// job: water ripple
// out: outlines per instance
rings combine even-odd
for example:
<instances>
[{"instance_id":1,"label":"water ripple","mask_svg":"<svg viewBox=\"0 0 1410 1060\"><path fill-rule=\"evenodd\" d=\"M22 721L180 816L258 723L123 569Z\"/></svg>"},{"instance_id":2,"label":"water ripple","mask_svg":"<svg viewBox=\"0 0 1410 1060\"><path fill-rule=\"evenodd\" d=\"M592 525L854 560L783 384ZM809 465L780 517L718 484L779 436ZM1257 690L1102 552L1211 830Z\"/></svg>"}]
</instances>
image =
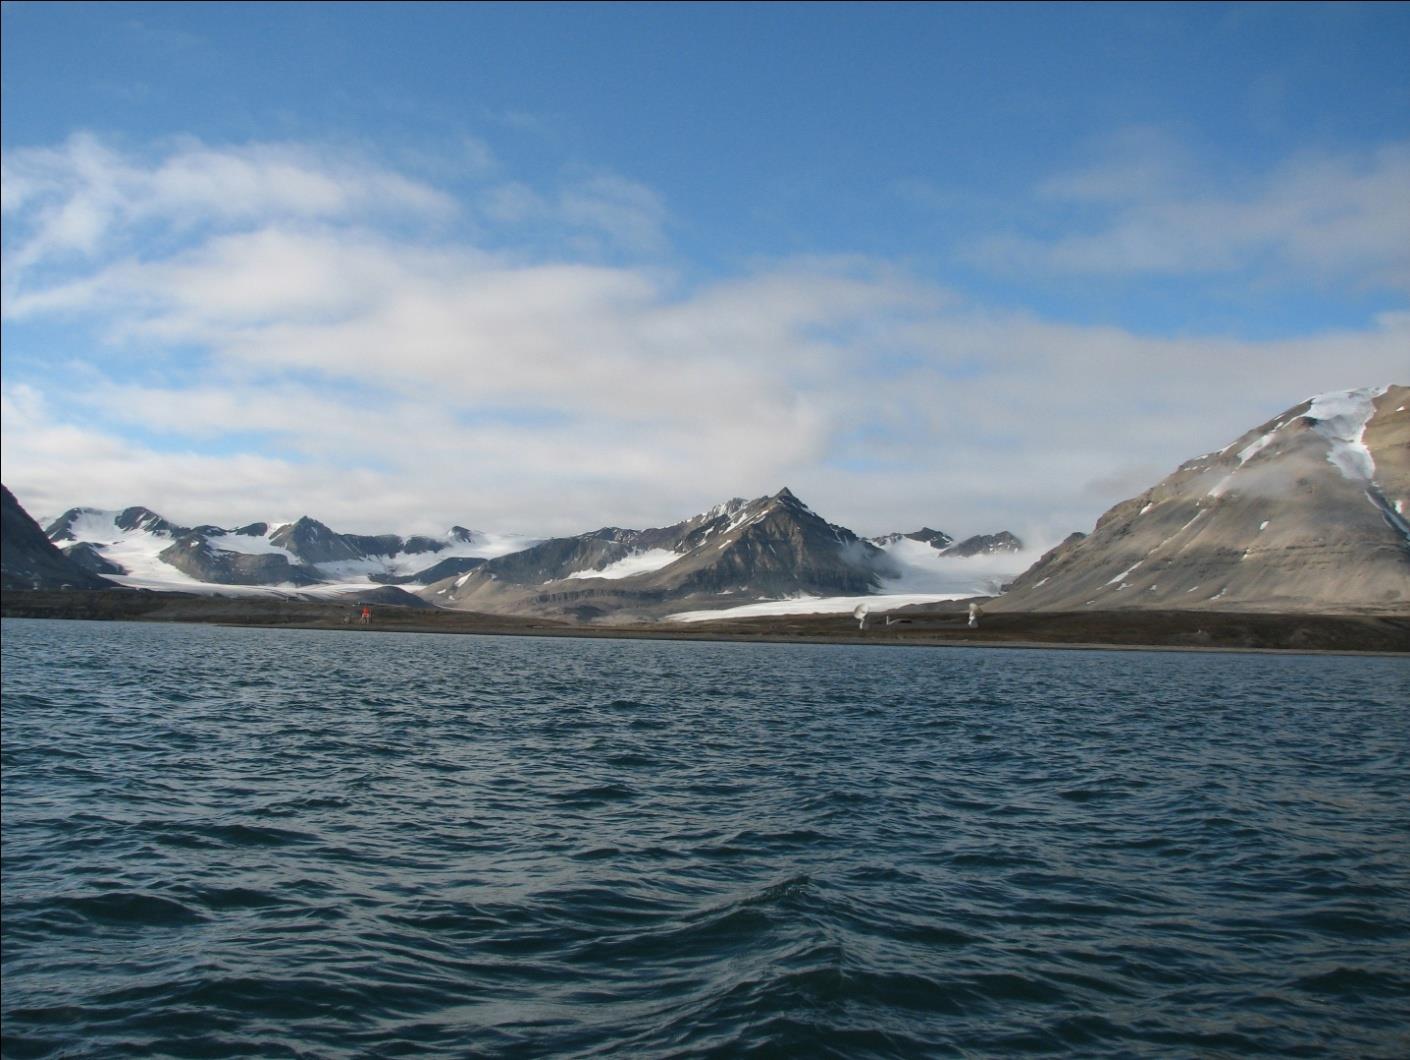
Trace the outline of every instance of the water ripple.
<instances>
[{"instance_id":1,"label":"water ripple","mask_svg":"<svg viewBox=\"0 0 1410 1060\"><path fill-rule=\"evenodd\" d=\"M1410 999L1410 726L1405 725L1410 669L1403 660L1124 653L945 650L442 637L5 621L3 643L3 1049L5 1056L962 1056L1034 1053L1098 1056L1404 1056Z\"/></svg>"}]
</instances>

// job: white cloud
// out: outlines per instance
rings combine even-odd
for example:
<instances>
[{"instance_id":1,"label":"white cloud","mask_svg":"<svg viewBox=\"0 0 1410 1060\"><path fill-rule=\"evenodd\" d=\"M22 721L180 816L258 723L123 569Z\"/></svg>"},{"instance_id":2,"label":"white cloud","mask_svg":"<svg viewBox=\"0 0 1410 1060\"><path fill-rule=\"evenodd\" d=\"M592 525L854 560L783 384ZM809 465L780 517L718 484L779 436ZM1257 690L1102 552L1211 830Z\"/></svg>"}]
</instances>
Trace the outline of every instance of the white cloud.
<instances>
[{"instance_id":1,"label":"white cloud","mask_svg":"<svg viewBox=\"0 0 1410 1060\"><path fill-rule=\"evenodd\" d=\"M1036 191L1041 198L1096 208L1102 216L1085 230L1041 237L1012 233L984 237L968 249L969 258L1002 269L1108 274L1137 273L1192 274L1224 273L1274 262L1285 272L1410 289L1410 143L1390 144L1365 153L1307 155L1283 164L1257 180L1245 180L1240 194L1214 189L1173 142L1150 132L1128 135L1096 164L1049 178Z\"/></svg>"},{"instance_id":2,"label":"white cloud","mask_svg":"<svg viewBox=\"0 0 1410 1060\"><path fill-rule=\"evenodd\" d=\"M661 196L646 185L609 173L576 174L564 180L555 191L542 192L518 181L508 181L489 188L480 199L480 209L491 221L512 225L549 225L559 239L567 230L571 241L582 251L622 250L636 254L653 254L665 249L668 212Z\"/></svg>"},{"instance_id":3,"label":"white cloud","mask_svg":"<svg viewBox=\"0 0 1410 1060\"><path fill-rule=\"evenodd\" d=\"M1118 131L1094 147L1095 159L1088 164L1047 178L1036 189L1038 196L1050 200L1113 204L1138 202L1188 193L1197 168L1187 148L1163 130L1149 126L1133 126Z\"/></svg>"},{"instance_id":4,"label":"white cloud","mask_svg":"<svg viewBox=\"0 0 1410 1060\"><path fill-rule=\"evenodd\" d=\"M626 249L644 252L657 251L665 245L664 225L666 220L665 205L657 192L642 184L611 175L598 175L582 180L564 189L560 197L560 212L568 223L601 233Z\"/></svg>"},{"instance_id":5,"label":"white cloud","mask_svg":"<svg viewBox=\"0 0 1410 1060\"><path fill-rule=\"evenodd\" d=\"M33 269L121 250L150 224L165 232L299 220L327 220L404 214L444 219L458 211L455 201L442 192L350 154L295 144L256 144L232 148L213 148L185 139L153 163L117 151L90 134L75 134L58 148L27 148L7 153L3 165L6 295L22 294Z\"/></svg>"},{"instance_id":6,"label":"white cloud","mask_svg":"<svg viewBox=\"0 0 1410 1060\"><path fill-rule=\"evenodd\" d=\"M2 477L24 502L48 513L73 504L146 504L180 521L234 523L307 512L347 530L440 530L454 522L507 531L574 532L604 524L663 525L735 494L756 495L789 484L823 514L867 534L928 524L959 534L1008 528L1041 544L1089 523L1152 468L1168 470L1201 448L1215 448L1308 394L1403 375L1410 320L1392 315L1364 328L1280 341L1145 337L1120 328L1062 325L1020 313L990 311L884 263L844 259L779 261L713 284L689 286L667 270L488 252L460 239L414 237L381 224L388 204L367 188L402 188L395 174L355 167L310 148L220 150L186 145L147 164L95 142L70 142L45 162L54 169L36 183L35 155L24 154L5 209L25 234L15 253L45 246L4 306L11 322L89 321L103 338L80 371L16 373L7 349ZM527 210L571 235L595 224L643 246L660 231L659 199L588 177L577 217L553 213L569 199L502 189L501 208ZM436 190L411 184L404 205L417 217L445 214ZM273 157L304 160L292 187L267 188ZM243 203L198 224L198 203L217 189ZM616 207L658 219L636 232ZM133 251L134 232L156 225L158 238ZM52 357L26 337L26 363ZM118 177L84 176L100 157Z\"/></svg>"}]
</instances>

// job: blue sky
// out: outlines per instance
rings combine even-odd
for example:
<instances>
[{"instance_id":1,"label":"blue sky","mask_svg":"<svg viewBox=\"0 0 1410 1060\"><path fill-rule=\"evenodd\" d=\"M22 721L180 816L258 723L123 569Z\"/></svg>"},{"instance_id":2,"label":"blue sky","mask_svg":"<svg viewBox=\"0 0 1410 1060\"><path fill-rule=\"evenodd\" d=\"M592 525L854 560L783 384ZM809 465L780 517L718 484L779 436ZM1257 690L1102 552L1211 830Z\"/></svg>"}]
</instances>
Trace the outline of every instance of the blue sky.
<instances>
[{"instance_id":1,"label":"blue sky","mask_svg":"<svg viewBox=\"0 0 1410 1060\"><path fill-rule=\"evenodd\" d=\"M757 495L787 484L828 517L869 533L928 524L959 533L1008 528L1045 540L1088 525L1102 509L1313 392L1410 378L1410 5L40 4L3 3L4 298L4 480L33 511L144 503L180 520L239 522L310 512L343 529L437 529L456 524L547 532L670 522L734 494Z\"/></svg>"}]
</instances>

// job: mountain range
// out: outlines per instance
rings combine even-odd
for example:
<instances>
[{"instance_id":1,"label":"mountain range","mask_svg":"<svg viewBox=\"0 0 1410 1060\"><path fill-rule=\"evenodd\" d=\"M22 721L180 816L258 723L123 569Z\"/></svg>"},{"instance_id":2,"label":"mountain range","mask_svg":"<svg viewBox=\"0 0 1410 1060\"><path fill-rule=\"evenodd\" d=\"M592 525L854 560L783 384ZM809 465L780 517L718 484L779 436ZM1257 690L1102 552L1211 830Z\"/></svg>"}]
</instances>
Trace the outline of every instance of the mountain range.
<instances>
[{"instance_id":1,"label":"mountain range","mask_svg":"<svg viewBox=\"0 0 1410 1060\"><path fill-rule=\"evenodd\" d=\"M988 606L994 610L1060 611L1125 609L1410 612L1410 387L1386 386L1331 393L1308 399L1245 433L1222 449L1188 461L1153 487L1107 510L1090 534L1074 534L1027 569L1021 541L1007 531L960 540L929 527L866 539L818 515L788 489L750 500L736 498L670 526L640 530L611 527L549 540L491 535L456 526L440 537L339 533L311 517L250 523L231 529L211 525L181 526L142 506L115 511L71 508L42 531L5 492L5 588L120 585L204 592L262 592L316 596L377 592L396 601L506 615L532 615L590 622L648 621L685 613L850 610L857 598L883 594L891 607L915 601L998 595Z\"/></svg>"},{"instance_id":2,"label":"mountain range","mask_svg":"<svg viewBox=\"0 0 1410 1060\"><path fill-rule=\"evenodd\" d=\"M258 522L231 529L206 524L194 527L180 526L140 505L114 512L88 508L71 508L49 524L45 534L70 559L94 574L170 585L275 586L301 588L356 580L389 585L409 583L422 584L472 569L505 546L457 525L443 537L344 534L306 516L290 522Z\"/></svg>"},{"instance_id":3,"label":"mountain range","mask_svg":"<svg viewBox=\"0 0 1410 1060\"><path fill-rule=\"evenodd\" d=\"M718 608L788 598L855 596L916 588L918 575L930 599L972 595L998 588L991 565L964 560L1010 556L1004 579L1022 570L1020 540L1007 531L956 542L950 535L929 529L868 540L821 518L786 488L773 495L749 500L737 498L671 526L641 530L607 527L571 537L543 539L489 535L457 526L440 537L340 533L310 517L249 523L235 528L180 525L143 506L113 511L73 507L48 524L47 537L68 563L126 586L185 591L269 592L317 597L367 591L370 585L397 586L435 606L508 614L537 614L582 621L654 619L685 608Z\"/></svg>"},{"instance_id":4,"label":"mountain range","mask_svg":"<svg viewBox=\"0 0 1410 1060\"><path fill-rule=\"evenodd\" d=\"M592 620L613 616L655 618L674 611L795 595L858 596L878 592L885 577L899 578L900 570L884 548L821 518L786 488L775 494L748 501L737 498L670 527L642 530L607 528L573 538L549 540L529 549L488 562L472 571L429 587L426 596L447 606L493 613L533 613Z\"/></svg>"}]
</instances>

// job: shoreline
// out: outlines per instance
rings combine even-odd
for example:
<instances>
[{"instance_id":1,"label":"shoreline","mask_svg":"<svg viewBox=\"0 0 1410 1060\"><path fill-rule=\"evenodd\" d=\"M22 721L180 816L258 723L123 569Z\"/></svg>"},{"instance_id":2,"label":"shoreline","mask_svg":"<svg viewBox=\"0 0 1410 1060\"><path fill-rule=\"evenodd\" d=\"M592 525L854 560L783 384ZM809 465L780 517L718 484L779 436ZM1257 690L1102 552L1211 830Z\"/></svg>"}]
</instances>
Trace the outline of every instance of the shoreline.
<instances>
[{"instance_id":1,"label":"shoreline","mask_svg":"<svg viewBox=\"0 0 1410 1060\"><path fill-rule=\"evenodd\" d=\"M1402 650L1288 648L1117 643L921 638L897 638L833 635L786 635L782 634L710 632L695 634L630 627L586 627L557 630L460 630L407 626L356 626L312 624L302 625L218 622L189 624L210 624L226 628L293 629L311 631L378 633L405 633L448 636L529 637L569 639L646 640L717 643L794 644L913 648L1010 649L1073 651L1141 651L1232 654L1348 656L1397 658L1410 653L1410 648Z\"/></svg>"},{"instance_id":2,"label":"shoreline","mask_svg":"<svg viewBox=\"0 0 1410 1060\"><path fill-rule=\"evenodd\" d=\"M876 645L911 647L967 647L1078 650L1227 652L1399 656L1410 654L1410 614L1350 615L1144 611L1072 613L1056 612L993 612L984 616L980 628L969 630L963 613L955 609L893 613L890 626L878 615L864 632L847 615L784 615L681 624L580 625L544 619L374 604L371 625L361 625L351 604L320 601L214 597L141 591L53 591L11 590L0 595L0 614L11 617L112 621L175 622L237 627L329 630L347 632L405 632L450 635L528 636L747 643Z\"/></svg>"}]
</instances>

